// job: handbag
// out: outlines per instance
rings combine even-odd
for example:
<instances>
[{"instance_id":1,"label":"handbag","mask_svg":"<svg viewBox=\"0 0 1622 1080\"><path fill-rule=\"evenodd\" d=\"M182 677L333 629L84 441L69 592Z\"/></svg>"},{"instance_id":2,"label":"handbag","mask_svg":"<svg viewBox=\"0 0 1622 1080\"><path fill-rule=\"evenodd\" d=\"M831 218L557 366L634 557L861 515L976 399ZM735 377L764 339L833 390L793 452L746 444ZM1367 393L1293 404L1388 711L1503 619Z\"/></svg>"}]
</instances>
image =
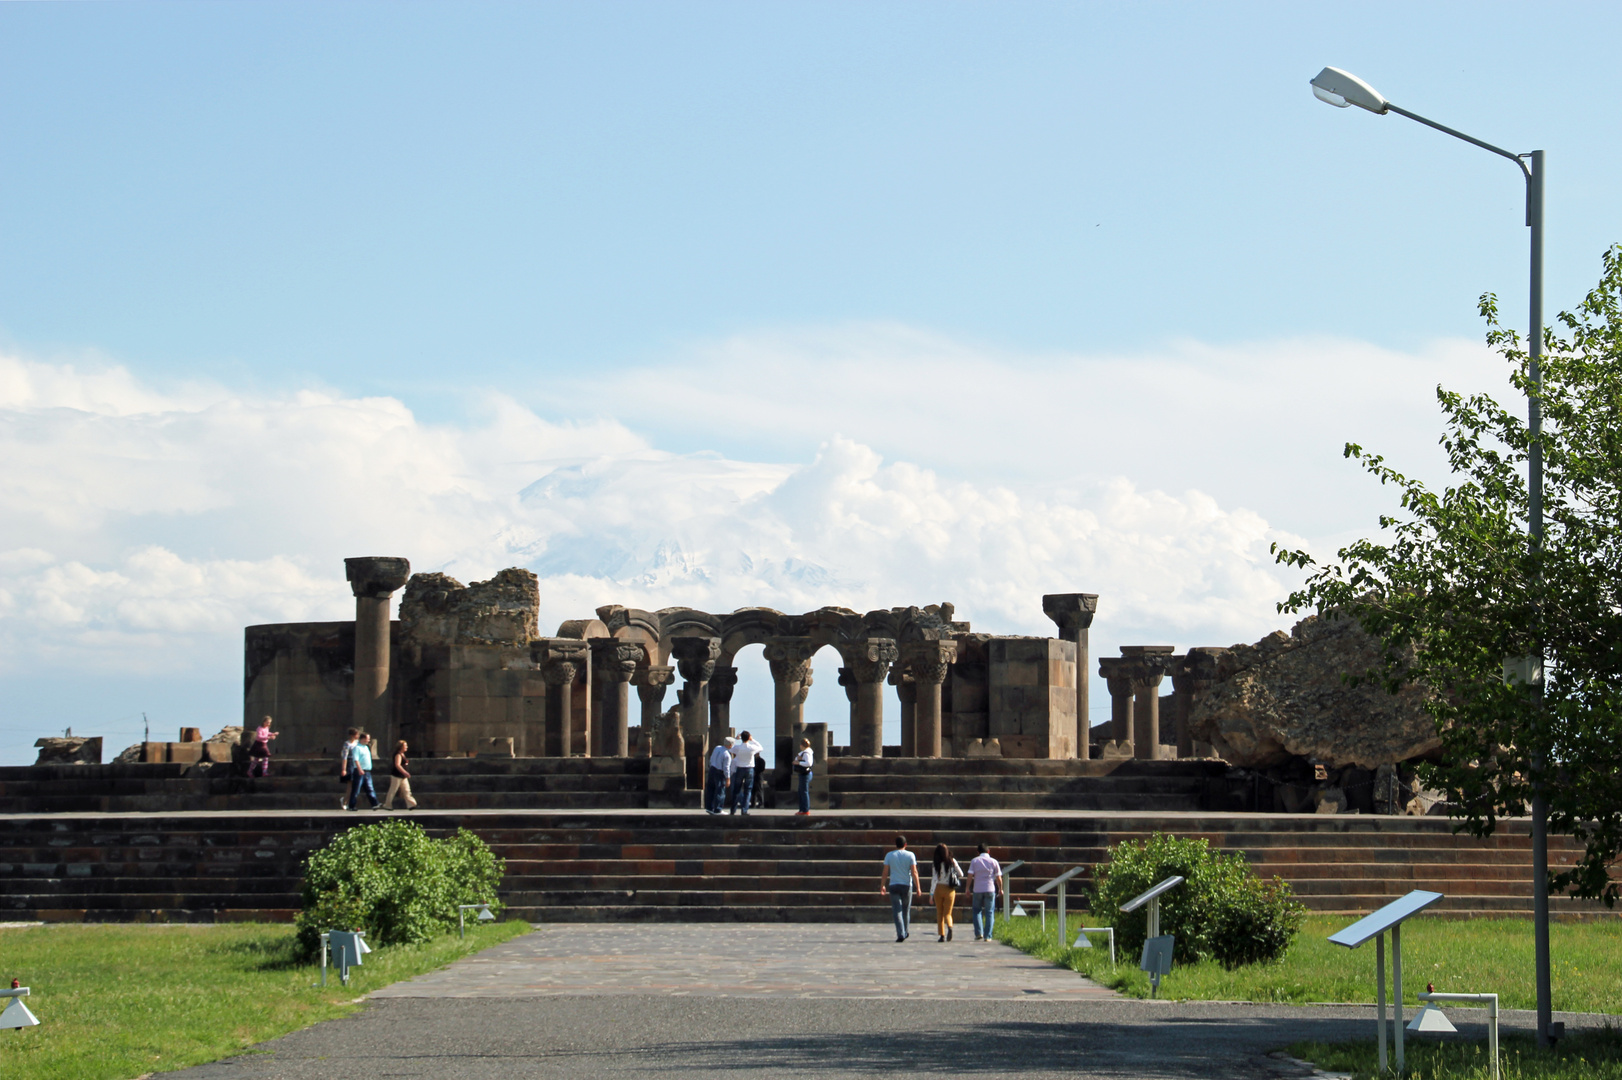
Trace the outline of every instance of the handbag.
<instances>
[{"instance_id":1,"label":"handbag","mask_svg":"<svg viewBox=\"0 0 1622 1080\"><path fill-rule=\"evenodd\" d=\"M961 891L965 881L964 875L955 860L948 868L945 877L945 882L948 888L954 891Z\"/></svg>"}]
</instances>

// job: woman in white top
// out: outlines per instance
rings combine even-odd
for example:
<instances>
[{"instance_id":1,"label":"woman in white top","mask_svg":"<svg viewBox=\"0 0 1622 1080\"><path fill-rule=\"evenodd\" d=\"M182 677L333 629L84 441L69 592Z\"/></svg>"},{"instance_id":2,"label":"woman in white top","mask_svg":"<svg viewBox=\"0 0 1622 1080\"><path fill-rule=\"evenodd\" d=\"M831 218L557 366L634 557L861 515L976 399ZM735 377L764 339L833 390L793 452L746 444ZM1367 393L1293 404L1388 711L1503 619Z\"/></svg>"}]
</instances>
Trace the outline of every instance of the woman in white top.
<instances>
[{"instance_id":1,"label":"woman in white top","mask_svg":"<svg viewBox=\"0 0 1622 1080\"><path fill-rule=\"evenodd\" d=\"M964 881L963 871L945 844L939 844L935 849L932 863L931 892L937 915L938 940L943 942L952 940L953 928L952 910L954 906L956 894Z\"/></svg>"},{"instance_id":2,"label":"woman in white top","mask_svg":"<svg viewBox=\"0 0 1622 1080\"><path fill-rule=\"evenodd\" d=\"M809 815L810 803L810 788L814 758L809 739L802 738L799 743L800 748L793 761L793 770L799 780L799 809L796 816Z\"/></svg>"}]
</instances>

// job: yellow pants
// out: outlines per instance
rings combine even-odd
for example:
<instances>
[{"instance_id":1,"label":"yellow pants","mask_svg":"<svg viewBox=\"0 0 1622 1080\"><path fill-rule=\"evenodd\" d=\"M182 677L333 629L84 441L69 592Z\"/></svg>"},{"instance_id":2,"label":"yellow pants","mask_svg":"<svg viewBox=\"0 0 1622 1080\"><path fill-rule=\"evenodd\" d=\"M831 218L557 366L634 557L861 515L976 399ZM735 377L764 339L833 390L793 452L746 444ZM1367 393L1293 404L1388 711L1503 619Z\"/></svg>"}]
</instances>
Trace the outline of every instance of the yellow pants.
<instances>
[{"instance_id":1,"label":"yellow pants","mask_svg":"<svg viewBox=\"0 0 1622 1080\"><path fill-rule=\"evenodd\" d=\"M956 891L945 887L938 887L933 894L933 899L937 916L937 930L939 936L945 936L948 928L953 926L952 912L955 901Z\"/></svg>"},{"instance_id":2,"label":"yellow pants","mask_svg":"<svg viewBox=\"0 0 1622 1080\"><path fill-rule=\"evenodd\" d=\"M417 804L416 800L412 796L409 779L391 776L388 791L383 804L386 808L392 808L396 795L400 795L408 809L415 808Z\"/></svg>"}]
</instances>

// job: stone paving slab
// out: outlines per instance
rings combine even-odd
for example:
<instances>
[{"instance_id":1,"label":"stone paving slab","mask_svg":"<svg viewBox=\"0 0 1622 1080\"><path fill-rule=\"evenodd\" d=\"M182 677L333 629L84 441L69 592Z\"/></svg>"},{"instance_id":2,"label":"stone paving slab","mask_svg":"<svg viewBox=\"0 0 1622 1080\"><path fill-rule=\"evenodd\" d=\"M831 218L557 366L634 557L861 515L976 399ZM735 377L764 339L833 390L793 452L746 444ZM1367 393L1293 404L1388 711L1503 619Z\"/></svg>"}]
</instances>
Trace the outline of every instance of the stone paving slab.
<instances>
[{"instance_id":1,"label":"stone paving slab","mask_svg":"<svg viewBox=\"0 0 1622 1080\"><path fill-rule=\"evenodd\" d=\"M995 942L974 942L970 927L962 926L952 942L938 943L931 908L928 923L919 918L907 943L896 943L890 924L576 924L545 926L444 969L377 990L372 998L493 998L543 996L611 996L664 994L688 997L950 999L1027 999L1081 1001L1115 998L1115 994L1080 976Z\"/></svg>"}]
</instances>

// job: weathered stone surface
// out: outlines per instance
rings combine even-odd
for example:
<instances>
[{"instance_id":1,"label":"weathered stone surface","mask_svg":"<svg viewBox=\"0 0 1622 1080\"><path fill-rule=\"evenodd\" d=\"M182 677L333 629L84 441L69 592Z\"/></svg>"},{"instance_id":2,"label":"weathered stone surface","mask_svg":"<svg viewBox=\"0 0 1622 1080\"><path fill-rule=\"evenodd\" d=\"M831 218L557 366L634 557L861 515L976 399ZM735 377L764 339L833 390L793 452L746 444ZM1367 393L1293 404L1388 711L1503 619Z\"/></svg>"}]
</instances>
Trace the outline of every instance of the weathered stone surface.
<instances>
[{"instance_id":1,"label":"weathered stone surface","mask_svg":"<svg viewBox=\"0 0 1622 1080\"><path fill-rule=\"evenodd\" d=\"M1298 755L1333 767L1355 765L1368 769L1433 753L1441 745L1432 719L1423 707L1421 692L1411 687L1394 696L1373 679L1350 686L1343 676L1371 671L1380 661L1382 645L1350 619L1311 617L1300 621L1289 634L1278 631L1254 645L1236 645L1218 657L1214 683L1191 710L1189 721L1194 739L1210 742L1218 755L1236 766L1263 767L1280 764Z\"/></svg>"},{"instance_id":2,"label":"weathered stone surface","mask_svg":"<svg viewBox=\"0 0 1622 1080\"><path fill-rule=\"evenodd\" d=\"M39 752L36 764L100 764L102 759L102 737L41 737L34 743Z\"/></svg>"},{"instance_id":3,"label":"weathered stone surface","mask_svg":"<svg viewBox=\"0 0 1622 1080\"><path fill-rule=\"evenodd\" d=\"M419 646L467 644L506 645L526 645L538 637L539 588L537 575L523 568L509 568L498 573L491 580L465 585L442 573L420 573L412 576L401 598L399 614L404 641Z\"/></svg>"}]
</instances>

